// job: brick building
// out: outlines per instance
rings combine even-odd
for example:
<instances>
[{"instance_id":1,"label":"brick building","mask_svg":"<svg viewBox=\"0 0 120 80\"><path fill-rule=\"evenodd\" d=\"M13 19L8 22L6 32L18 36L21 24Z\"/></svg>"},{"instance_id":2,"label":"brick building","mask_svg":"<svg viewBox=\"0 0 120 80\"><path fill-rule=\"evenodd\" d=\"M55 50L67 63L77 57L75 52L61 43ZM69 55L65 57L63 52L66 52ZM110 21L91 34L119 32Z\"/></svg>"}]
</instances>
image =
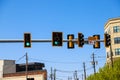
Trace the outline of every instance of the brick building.
<instances>
[{"instance_id":1,"label":"brick building","mask_svg":"<svg viewBox=\"0 0 120 80\"><path fill-rule=\"evenodd\" d=\"M0 60L0 80L26 80L27 77L28 79L29 80L47 80L47 71L44 69L42 68L45 67L44 63L40 63L36 62L28 63L28 69L26 72L26 64L15 64L15 60Z\"/></svg>"}]
</instances>

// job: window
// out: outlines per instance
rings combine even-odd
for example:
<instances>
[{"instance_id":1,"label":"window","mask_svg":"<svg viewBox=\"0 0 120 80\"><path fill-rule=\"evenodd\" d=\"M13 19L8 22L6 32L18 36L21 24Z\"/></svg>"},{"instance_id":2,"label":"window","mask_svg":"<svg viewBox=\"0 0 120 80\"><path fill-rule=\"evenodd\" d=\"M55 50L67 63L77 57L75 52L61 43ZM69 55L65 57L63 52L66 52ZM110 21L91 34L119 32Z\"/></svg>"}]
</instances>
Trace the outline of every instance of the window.
<instances>
[{"instance_id":1,"label":"window","mask_svg":"<svg viewBox=\"0 0 120 80\"><path fill-rule=\"evenodd\" d=\"M120 32L120 26L114 26L113 29L114 34L115 33Z\"/></svg>"},{"instance_id":2,"label":"window","mask_svg":"<svg viewBox=\"0 0 120 80\"><path fill-rule=\"evenodd\" d=\"M114 40L114 44L120 44L120 37L115 37Z\"/></svg>"},{"instance_id":3,"label":"window","mask_svg":"<svg viewBox=\"0 0 120 80\"><path fill-rule=\"evenodd\" d=\"M118 49L115 49L115 55L120 55L120 48L116 48Z\"/></svg>"},{"instance_id":4,"label":"window","mask_svg":"<svg viewBox=\"0 0 120 80\"><path fill-rule=\"evenodd\" d=\"M107 52L107 58L111 57L110 56L110 52Z\"/></svg>"}]
</instances>

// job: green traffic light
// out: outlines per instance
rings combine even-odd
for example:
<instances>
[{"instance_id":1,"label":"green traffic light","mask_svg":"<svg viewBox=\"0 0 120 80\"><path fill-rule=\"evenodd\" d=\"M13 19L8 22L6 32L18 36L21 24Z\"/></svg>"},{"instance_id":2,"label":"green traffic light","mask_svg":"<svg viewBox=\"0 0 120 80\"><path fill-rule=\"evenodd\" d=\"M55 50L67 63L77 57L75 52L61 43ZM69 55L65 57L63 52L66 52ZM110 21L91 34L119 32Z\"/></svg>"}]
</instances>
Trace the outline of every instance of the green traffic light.
<instances>
[{"instance_id":1,"label":"green traffic light","mask_svg":"<svg viewBox=\"0 0 120 80\"><path fill-rule=\"evenodd\" d=\"M55 45L58 45L60 43L56 41L55 40Z\"/></svg>"},{"instance_id":2,"label":"green traffic light","mask_svg":"<svg viewBox=\"0 0 120 80\"><path fill-rule=\"evenodd\" d=\"M30 46L30 43L28 42L26 42L26 46Z\"/></svg>"}]
</instances>

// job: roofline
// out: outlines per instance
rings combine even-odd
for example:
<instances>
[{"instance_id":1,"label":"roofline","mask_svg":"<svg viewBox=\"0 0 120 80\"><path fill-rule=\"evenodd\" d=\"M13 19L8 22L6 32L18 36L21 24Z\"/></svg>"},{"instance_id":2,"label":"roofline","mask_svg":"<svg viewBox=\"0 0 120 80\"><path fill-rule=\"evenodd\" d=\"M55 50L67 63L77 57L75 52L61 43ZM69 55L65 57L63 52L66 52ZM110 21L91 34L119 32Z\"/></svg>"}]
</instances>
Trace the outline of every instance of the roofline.
<instances>
[{"instance_id":1,"label":"roofline","mask_svg":"<svg viewBox=\"0 0 120 80\"><path fill-rule=\"evenodd\" d=\"M109 24L111 23L109 22L113 23L110 21L120 20L120 17L116 17L118 18L113 18L107 19L109 20L105 23L104 28L106 28L106 25Z\"/></svg>"},{"instance_id":2,"label":"roofline","mask_svg":"<svg viewBox=\"0 0 120 80\"><path fill-rule=\"evenodd\" d=\"M44 63L38 62L29 62L28 65L32 65L37 64L46 65ZM25 66L26 64L27 63L24 63L20 64L15 64L21 66Z\"/></svg>"},{"instance_id":3,"label":"roofline","mask_svg":"<svg viewBox=\"0 0 120 80\"><path fill-rule=\"evenodd\" d=\"M16 60L4 59L0 59L0 61L14 61Z\"/></svg>"}]
</instances>

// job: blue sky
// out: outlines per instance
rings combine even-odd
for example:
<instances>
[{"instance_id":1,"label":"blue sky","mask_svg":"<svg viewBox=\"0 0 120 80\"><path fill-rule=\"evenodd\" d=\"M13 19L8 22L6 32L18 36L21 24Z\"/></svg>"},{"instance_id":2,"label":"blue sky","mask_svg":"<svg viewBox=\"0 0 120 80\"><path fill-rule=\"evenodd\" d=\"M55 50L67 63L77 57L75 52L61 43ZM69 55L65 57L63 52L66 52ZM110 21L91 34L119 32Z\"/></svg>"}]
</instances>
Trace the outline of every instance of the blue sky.
<instances>
[{"instance_id":1,"label":"blue sky","mask_svg":"<svg viewBox=\"0 0 120 80\"><path fill-rule=\"evenodd\" d=\"M63 32L64 38L65 39L67 39L67 35L70 34L74 34L75 38L77 38L78 31L84 34L85 38L89 38L88 37L96 34L100 34L101 39L103 39L104 30L104 26L108 19L113 18L120 17L120 1L118 0L0 0L0 39L23 39L23 36L24 32L30 32L32 36L32 39L52 39L52 32L54 31L58 31ZM28 52L29 58L29 62L34 61L46 63L45 64L48 71L48 77L50 72L50 67L52 67L61 70L73 71L78 70L83 70L83 62L86 62L86 66L87 68L91 68L90 61L93 59L89 58L94 51L96 55L96 57L101 56L103 56L103 58L95 58L98 62L97 69L105 64L106 59L105 58L106 55L104 45L105 44L101 43L101 48L99 49L93 49L93 45L86 45L85 44L83 48L79 48L76 44L74 49L67 49L67 45L65 42L62 47L58 48L59 47L52 47L52 43L32 43L32 48L27 49L25 48L23 43L0 43L0 59L10 59L17 60L21 57L27 52ZM73 76L73 73L63 73L57 72L57 77L64 80L68 78L65 76ZM93 73L93 69L89 69L91 70L87 70L87 75L89 75ZM80 79L83 72L84 71L82 71L78 73ZM25 62L25 58L18 62L19 63L23 63ZM65 77L60 77L60 76L64 76Z\"/></svg>"}]
</instances>

